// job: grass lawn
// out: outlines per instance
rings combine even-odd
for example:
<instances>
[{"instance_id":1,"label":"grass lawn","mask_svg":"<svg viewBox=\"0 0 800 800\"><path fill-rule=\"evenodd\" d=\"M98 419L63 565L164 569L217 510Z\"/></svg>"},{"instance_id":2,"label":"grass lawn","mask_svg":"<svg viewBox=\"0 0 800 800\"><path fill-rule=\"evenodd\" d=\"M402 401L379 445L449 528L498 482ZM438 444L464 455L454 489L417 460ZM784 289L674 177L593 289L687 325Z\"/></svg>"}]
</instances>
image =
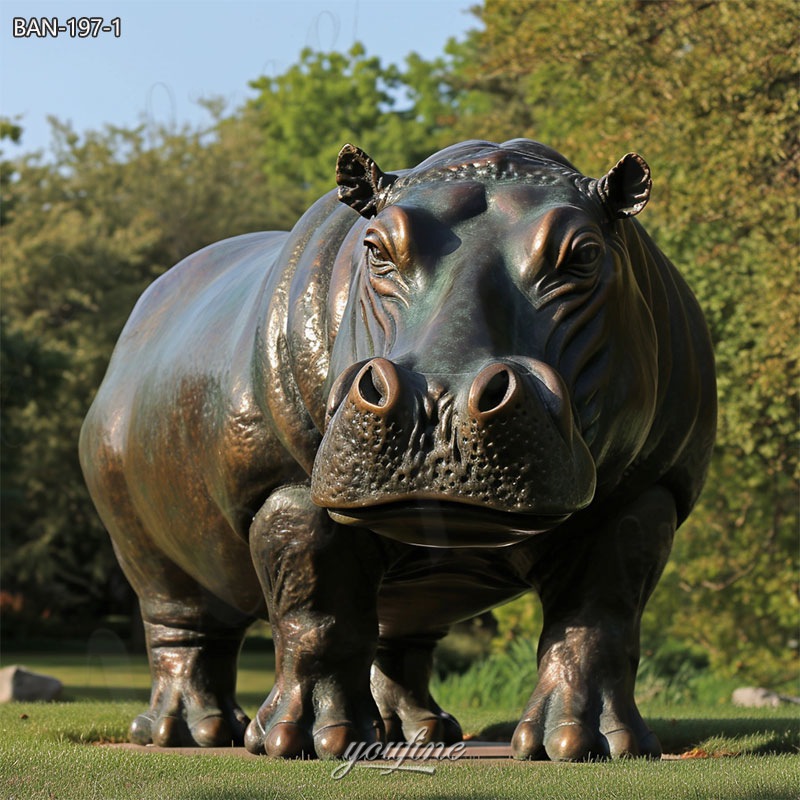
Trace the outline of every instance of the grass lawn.
<instances>
[{"instance_id":1,"label":"grass lawn","mask_svg":"<svg viewBox=\"0 0 800 800\"><path fill-rule=\"evenodd\" d=\"M519 763L512 761L472 761L468 763L436 763L434 775L399 772L388 774L359 765L339 782L331 777L334 764L322 762L283 762L224 754L197 756L137 752L98 744L124 741L129 721L147 704L149 680L145 658L106 646L79 653L3 654L2 665L17 663L54 675L64 681L66 702L53 704L16 703L0 707L0 799L87 800L94 798L165 798L172 800L212 798L239 800L282 798L464 798L540 798L638 800L645 798L737 800L799 800L800 791L800 713L793 709L747 711L726 705L699 708L647 706L642 710L668 752L689 757L657 762L624 761L584 764ZM245 650L239 679L240 697L247 712L253 714L272 683L272 654ZM507 734L518 709L453 709L468 732L482 737Z\"/></svg>"}]
</instances>

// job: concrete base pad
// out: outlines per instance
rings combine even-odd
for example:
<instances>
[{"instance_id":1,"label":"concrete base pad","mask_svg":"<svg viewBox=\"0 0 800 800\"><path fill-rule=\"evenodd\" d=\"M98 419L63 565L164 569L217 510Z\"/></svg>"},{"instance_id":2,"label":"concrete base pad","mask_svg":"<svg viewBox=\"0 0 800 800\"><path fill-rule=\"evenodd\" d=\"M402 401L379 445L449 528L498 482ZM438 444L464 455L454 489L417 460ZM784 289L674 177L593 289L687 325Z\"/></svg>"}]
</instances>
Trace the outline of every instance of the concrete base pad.
<instances>
[{"instance_id":1,"label":"concrete base pad","mask_svg":"<svg viewBox=\"0 0 800 800\"><path fill-rule=\"evenodd\" d=\"M457 761L469 759L512 759L510 743L467 741L457 758L427 753L420 747L418 760L434 761ZM158 747L151 745L143 746L130 743L117 743L104 746L144 753L154 753L193 756L225 755L249 758L265 758L251 754L243 747L223 747L211 748L189 747ZM405 745L392 745L384 755L382 760L390 760L402 757L409 761L415 760L413 754L404 753Z\"/></svg>"},{"instance_id":2,"label":"concrete base pad","mask_svg":"<svg viewBox=\"0 0 800 800\"><path fill-rule=\"evenodd\" d=\"M510 743L471 740L464 742L464 748L457 757L420 752L416 757L407 750L404 754L405 745L394 745L379 758L358 762L378 765L382 764L391 765L401 759L403 763L415 761L433 763L441 762L458 763L464 761L478 762L507 761L517 764L551 764L556 762L544 761L531 762L513 759ZM170 755L195 756L231 756L243 758L267 760L265 756L257 756L250 753L243 747L213 748L187 747L158 747L151 745L144 746L128 743L115 743L101 745L108 747L129 750L141 753L154 753ZM686 757L676 754L663 754L660 761L679 761ZM559 762L563 765L577 762Z\"/></svg>"}]
</instances>

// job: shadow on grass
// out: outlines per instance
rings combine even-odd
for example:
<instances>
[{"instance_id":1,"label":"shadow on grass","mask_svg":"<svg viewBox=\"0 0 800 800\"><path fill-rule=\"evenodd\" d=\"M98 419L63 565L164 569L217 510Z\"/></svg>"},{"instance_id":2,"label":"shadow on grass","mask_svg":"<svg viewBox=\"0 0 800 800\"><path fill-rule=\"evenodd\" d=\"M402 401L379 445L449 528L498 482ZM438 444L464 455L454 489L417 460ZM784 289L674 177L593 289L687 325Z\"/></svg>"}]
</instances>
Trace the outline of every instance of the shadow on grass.
<instances>
[{"instance_id":1,"label":"shadow on grass","mask_svg":"<svg viewBox=\"0 0 800 800\"><path fill-rule=\"evenodd\" d=\"M764 719L752 718L683 719L653 718L648 720L650 726L661 742L665 753L681 754L696 749L704 751L709 755L764 755L776 753L800 753L800 720L796 716Z\"/></svg>"},{"instance_id":2,"label":"shadow on grass","mask_svg":"<svg viewBox=\"0 0 800 800\"><path fill-rule=\"evenodd\" d=\"M796 754L800 752L800 718L794 717L762 719L731 718L696 719L690 718L650 718L647 723L660 740L664 754L681 755L696 751L698 757L707 757L745 755ZM510 742L518 721L509 721L490 725L481 730L476 739L495 742Z\"/></svg>"},{"instance_id":3,"label":"shadow on grass","mask_svg":"<svg viewBox=\"0 0 800 800\"><path fill-rule=\"evenodd\" d=\"M112 687L81 685L68 685L65 690L63 700L67 702L80 702L84 701L99 702L134 702L146 705L149 703L150 689L138 688Z\"/></svg>"}]
</instances>

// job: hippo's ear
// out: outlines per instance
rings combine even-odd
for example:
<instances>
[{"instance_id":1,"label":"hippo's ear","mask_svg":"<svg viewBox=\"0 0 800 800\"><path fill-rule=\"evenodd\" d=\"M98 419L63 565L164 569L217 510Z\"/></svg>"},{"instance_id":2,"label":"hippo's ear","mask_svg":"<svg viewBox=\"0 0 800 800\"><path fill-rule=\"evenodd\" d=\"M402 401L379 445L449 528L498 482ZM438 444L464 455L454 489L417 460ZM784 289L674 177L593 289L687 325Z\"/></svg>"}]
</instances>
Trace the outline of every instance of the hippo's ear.
<instances>
[{"instance_id":1,"label":"hippo's ear","mask_svg":"<svg viewBox=\"0 0 800 800\"><path fill-rule=\"evenodd\" d=\"M347 143L338 154L336 173L339 200L348 205L366 218L374 217L379 209L379 205L386 191L396 179L396 175L382 172L374 160L361 149Z\"/></svg>"},{"instance_id":2,"label":"hippo's ear","mask_svg":"<svg viewBox=\"0 0 800 800\"><path fill-rule=\"evenodd\" d=\"M641 156L635 153L629 153L622 158L609 172L596 182L596 192L612 219L635 216L644 208L648 201L652 185L650 168Z\"/></svg>"}]
</instances>

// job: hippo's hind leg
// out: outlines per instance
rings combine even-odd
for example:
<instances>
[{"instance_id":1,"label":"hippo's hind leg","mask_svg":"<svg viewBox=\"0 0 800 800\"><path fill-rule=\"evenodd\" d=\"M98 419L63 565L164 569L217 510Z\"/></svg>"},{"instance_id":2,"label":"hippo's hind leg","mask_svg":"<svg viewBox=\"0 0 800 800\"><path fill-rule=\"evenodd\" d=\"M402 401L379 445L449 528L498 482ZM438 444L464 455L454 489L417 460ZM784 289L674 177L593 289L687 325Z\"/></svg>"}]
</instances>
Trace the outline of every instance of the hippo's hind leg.
<instances>
[{"instance_id":1,"label":"hippo's hind leg","mask_svg":"<svg viewBox=\"0 0 800 800\"><path fill-rule=\"evenodd\" d=\"M242 745L249 720L235 699L238 656L246 629L253 620L206 594L189 579L184 582L177 571L168 570L171 590L181 589L180 599L176 600L162 596L140 596L152 679L150 709L133 720L129 736L134 743L166 746L199 746L204 747Z\"/></svg>"},{"instance_id":2,"label":"hippo's hind leg","mask_svg":"<svg viewBox=\"0 0 800 800\"><path fill-rule=\"evenodd\" d=\"M435 646L455 622L473 617L512 599L531 587L525 579L530 560L515 558L512 548L492 549L424 548L394 543L394 558L384 579L379 598L380 638L372 673L372 690L382 714L389 741L410 741L454 743L462 740L462 732L458 721L438 705L429 688Z\"/></svg>"},{"instance_id":3,"label":"hippo's hind leg","mask_svg":"<svg viewBox=\"0 0 800 800\"><path fill-rule=\"evenodd\" d=\"M552 533L540 551L531 578L543 601L544 625L539 646L539 681L514 735L512 746L516 758L549 758L555 761L625 756L660 756L660 745L641 718L633 696L639 657L639 629L642 612L668 558L676 525L676 512L673 497L667 490L657 486L632 501L598 529L566 534Z\"/></svg>"},{"instance_id":4,"label":"hippo's hind leg","mask_svg":"<svg viewBox=\"0 0 800 800\"><path fill-rule=\"evenodd\" d=\"M242 745L249 720L235 700L238 657L245 631L252 621L207 593L182 571L166 560L152 554L137 554L136 567L128 572L139 595L152 680L150 708L135 718L130 729L130 741L139 744L153 744L166 747L194 745L204 747ZM123 569L129 564L124 548L116 547ZM135 578L140 569L146 573L146 585Z\"/></svg>"},{"instance_id":5,"label":"hippo's hind leg","mask_svg":"<svg viewBox=\"0 0 800 800\"><path fill-rule=\"evenodd\" d=\"M342 757L352 742L379 742L383 734L381 719L370 691L370 669L378 637L377 594L385 564L379 538L366 530L340 526L332 521L325 510L312 503L307 485L291 485L274 492L264 505L251 526L251 554L266 596L276 652L276 683L247 730L245 745L250 752L285 757Z\"/></svg>"},{"instance_id":6,"label":"hippo's hind leg","mask_svg":"<svg viewBox=\"0 0 800 800\"><path fill-rule=\"evenodd\" d=\"M433 663L433 651L438 640L447 630L439 634L411 639L381 639L372 670L372 692L378 704L386 730L387 741L431 742L453 744L462 740L462 731L459 723L453 716L441 708L430 693L429 686Z\"/></svg>"},{"instance_id":7,"label":"hippo's hind leg","mask_svg":"<svg viewBox=\"0 0 800 800\"><path fill-rule=\"evenodd\" d=\"M119 460L102 446L92 451L92 461L84 460L84 472L97 508L111 536L119 562L140 600L152 680L150 709L133 720L129 736L134 743L164 746L226 746L242 743L248 719L235 700L236 673L238 656L244 634L252 619L232 609L206 592L188 575L159 551L133 505Z\"/></svg>"}]
</instances>

